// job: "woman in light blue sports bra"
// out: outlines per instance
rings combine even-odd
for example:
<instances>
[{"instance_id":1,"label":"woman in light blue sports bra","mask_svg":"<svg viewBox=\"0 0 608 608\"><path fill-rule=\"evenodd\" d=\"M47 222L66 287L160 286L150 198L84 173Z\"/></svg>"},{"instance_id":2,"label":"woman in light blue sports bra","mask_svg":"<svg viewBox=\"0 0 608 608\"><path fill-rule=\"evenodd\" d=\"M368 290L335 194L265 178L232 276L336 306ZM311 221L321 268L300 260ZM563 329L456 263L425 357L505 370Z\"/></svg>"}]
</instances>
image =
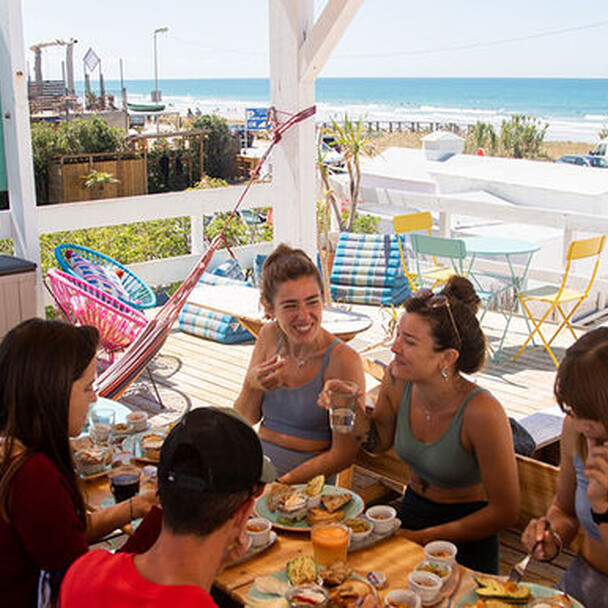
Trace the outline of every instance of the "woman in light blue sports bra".
<instances>
[{"instance_id":1,"label":"woman in light blue sports bra","mask_svg":"<svg viewBox=\"0 0 608 608\"><path fill-rule=\"evenodd\" d=\"M556 587L577 599L587 608L605 608L608 604L608 328L599 328L584 335L568 349L558 369L554 389L556 400L566 415L562 432L560 450L560 469L556 494L545 517L532 520L522 535L523 543L529 551L540 541L535 554L538 559L551 560L580 533L582 537L579 552Z\"/></svg>"},{"instance_id":2,"label":"woman in light blue sports bra","mask_svg":"<svg viewBox=\"0 0 608 608\"><path fill-rule=\"evenodd\" d=\"M517 521L519 506L519 488L513 443L508 419L500 403L488 392L481 389L462 375L477 372L483 364L485 356L485 339L476 316L479 300L472 285L466 278L453 276L438 295L427 289L419 292L405 302L405 314L401 317L392 350L394 357L383 380L372 417L359 410L356 422L356 435L363 437L362 448L372 452L383 452L394 446L399 457L410 467L411 475L402 503L399 516L406 536L422 545L437 539L452 541L458 548L457 562L476 570L493 573L498 571L498 532Z\"/></svg>"},{"instance_id":3,"label":"woman in light blue sports bra","mask_svg":"<svg viewBox=\"0 0 608 608\"><path fill-rule=\"evenodd\" d=\"M284 244L278 246L264 262L262 274L262 302L268 315L273 321L264 325L258 338L241 392L234 405L253 424L260 422L259 433L265 453L274 462L280 482L291 484L305 482L320 473L329 478L352 464L358 448L352 434L332 433L327 411L316 403L326 380L335 378L353 381L364 391L365 379L360 355L322 328L323 286L317 267L302 250L293 249Z\"/></svg>"}]
</instances>

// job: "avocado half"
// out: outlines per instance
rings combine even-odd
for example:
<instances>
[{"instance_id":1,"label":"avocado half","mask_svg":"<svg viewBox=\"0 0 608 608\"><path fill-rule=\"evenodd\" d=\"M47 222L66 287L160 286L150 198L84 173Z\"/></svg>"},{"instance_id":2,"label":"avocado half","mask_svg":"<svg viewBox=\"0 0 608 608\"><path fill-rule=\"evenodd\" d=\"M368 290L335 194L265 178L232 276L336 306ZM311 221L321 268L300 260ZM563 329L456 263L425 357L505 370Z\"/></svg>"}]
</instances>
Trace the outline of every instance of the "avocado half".
<instances>
[{"instance_id":1,"label":"avocado half","mask_svg":"<svg viewBox=\"0 0 608 608\"><path fill-rule=\"evenodd\" d=\"M479 587L475 590L478 595L485 598L490 598L501 599L513 603L525 603L531 598L531 591L529 587L510 582L502 582L493 578L478 576L474 578Z\"/></svg>"}]
</instances>

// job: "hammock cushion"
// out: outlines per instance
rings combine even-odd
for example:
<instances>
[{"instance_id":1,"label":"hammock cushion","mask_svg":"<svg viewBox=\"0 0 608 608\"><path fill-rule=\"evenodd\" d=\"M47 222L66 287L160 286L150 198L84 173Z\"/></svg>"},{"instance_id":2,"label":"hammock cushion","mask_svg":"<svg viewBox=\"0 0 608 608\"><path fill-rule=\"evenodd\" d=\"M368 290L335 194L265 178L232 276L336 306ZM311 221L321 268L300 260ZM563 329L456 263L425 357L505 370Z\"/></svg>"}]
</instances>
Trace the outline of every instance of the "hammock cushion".
<instances>
[{"instance_id":1,"label":"hammock cushion","mask_svg":"<svg viewBox=\"0 0 608 608\"><path fill-rule=\"evenodd\" d=\"M382 234L365 235L345 232L340 234L336 250L330 277L331 296L334 301L341 302L383 305L399 305L410 295L409 285L402 268L396 235Z\"/></svg>"},{"instance_id":2,"label":"hammock cushion","mask_svg":"<svg viewBox=\"0 0 608 608\"><path fill-rule=\"evenodd\" d=\"M184 332L199 337L227 344L232 344L254 339L251 333L241 325L236 317L207 309L190 302L186 302L179 316L179 329ZM217 274L218 267L212 272L204 272L198 284L223 285L241 285L250 283Z\"/></svg>"},{"instance_id":3,"label":"hammock cushion","mask_svg":"<svg viewBox=\"0 0 608 608\"><path fill-rule=\"evenodd\" d=\"M122 285L119 277L114 271L89 261L74 252L71 257L71 268L75 274L92 285L118 299L124 300L129 298L129 295Z\"/></svg>"}]
</instances>

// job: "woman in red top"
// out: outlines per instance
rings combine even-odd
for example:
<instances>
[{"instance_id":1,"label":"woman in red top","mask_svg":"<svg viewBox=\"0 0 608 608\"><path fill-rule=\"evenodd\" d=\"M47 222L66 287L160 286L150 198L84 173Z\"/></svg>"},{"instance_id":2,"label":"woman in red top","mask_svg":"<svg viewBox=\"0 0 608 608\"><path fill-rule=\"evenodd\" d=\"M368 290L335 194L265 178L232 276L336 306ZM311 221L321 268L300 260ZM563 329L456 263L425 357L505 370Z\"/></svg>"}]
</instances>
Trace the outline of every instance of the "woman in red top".
<instances>
[{"instance_id":1,"label":"woman in red top","mask_svg":"<svg viewBox=\"0 0 608 608\"><path fill-rule=\"evenodd\" d=\"M74 469L69 438L80 434L90 406L96 399L93 383L96 376L96 353L100 335L93 327L76 327L59 322L31 319L10 330L0 345L0 606L22 607L37 606L39 578L49 582L51 591L56 592L64 572L78 556L87 551L88 545L113 530L128 523L131 517L142 517L156 500L151 493L139 495L128 501L87 516Z\"/></svg>"}]
</instances>

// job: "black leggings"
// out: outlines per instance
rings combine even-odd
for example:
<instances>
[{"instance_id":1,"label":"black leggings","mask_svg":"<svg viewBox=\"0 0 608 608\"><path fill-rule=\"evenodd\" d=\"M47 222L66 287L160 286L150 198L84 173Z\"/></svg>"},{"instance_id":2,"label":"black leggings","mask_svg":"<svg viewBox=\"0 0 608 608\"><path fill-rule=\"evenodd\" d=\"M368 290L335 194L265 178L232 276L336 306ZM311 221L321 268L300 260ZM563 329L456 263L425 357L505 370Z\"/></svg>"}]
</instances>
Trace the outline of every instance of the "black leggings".
<instances>
[{"instance_id":1,"label":"black leggings","mask_svg":"<svg viewBox=\"0 0 608 608\"><path fill-rule=\"evenodd\" d=\"M403 529L418 530L443 524L463 518L487 506L487 502L482 501L462 503L438 503L430 500L416 493L408 486L404 495L399 514ZM481 572L492 574L499 574L499 544L497 535L493 535L483 539L467 542L455 543L458 549L457 562L466 567Z\"/></svg>"}]
</instances>

